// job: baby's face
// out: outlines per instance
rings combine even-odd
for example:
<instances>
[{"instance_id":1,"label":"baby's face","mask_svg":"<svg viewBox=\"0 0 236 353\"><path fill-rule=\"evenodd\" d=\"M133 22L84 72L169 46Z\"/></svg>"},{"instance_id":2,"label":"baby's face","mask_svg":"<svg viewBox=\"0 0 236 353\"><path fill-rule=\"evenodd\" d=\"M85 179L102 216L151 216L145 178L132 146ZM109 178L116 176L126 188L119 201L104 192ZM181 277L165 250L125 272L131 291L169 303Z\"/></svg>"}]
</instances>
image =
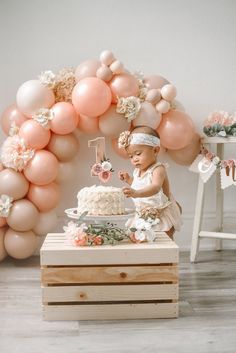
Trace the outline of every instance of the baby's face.
<instances>
[{"instance_id":1,"label":"baby's face","mask_svg":"<svg viewBox=\"0 0 236 353\"><path fill-rule=\"evenodd\" d=\"M154 147L143 145L129 145L126 149L126 150L131 161L131 162L134 166L142 171L146 171L149 167L150 166L156 162L157 155L159 150L159 147Z\"/></svg>"}]
</instances>

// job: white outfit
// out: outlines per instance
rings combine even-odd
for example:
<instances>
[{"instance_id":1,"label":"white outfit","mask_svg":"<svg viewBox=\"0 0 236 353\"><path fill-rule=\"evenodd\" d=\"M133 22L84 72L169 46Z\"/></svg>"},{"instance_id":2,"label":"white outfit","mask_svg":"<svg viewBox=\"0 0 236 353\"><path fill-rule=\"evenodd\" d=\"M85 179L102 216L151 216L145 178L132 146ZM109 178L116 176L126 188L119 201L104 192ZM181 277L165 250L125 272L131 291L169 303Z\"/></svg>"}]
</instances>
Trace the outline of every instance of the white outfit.
<instances>
[{"instance_id":1,"label":"white outfit","mask_svg":"<svg viewBox=\"0 0 236 353\"><path fill-rule=\"evenodd\" d=\"M154 226L153 225L153 230L158 231L169 231L173 226L175 230L180 230L181 225L182 223L180 210L175 200L171 194L169 199L161 189L159 192L149 197L135 198L132 199L135 205L136 211L138 212L146 207L152 207L156 209L161 210L159 218L160 222ZM152 177L154 169L160 166L168 167L167 163L162 163L158 162L152 166L141 176L139 176L139 169L135 169L133 173L133 181L131 185L132 189L138 190L152 184ZM136 214L134 218L130 219L127 223L128 228L134 225L136 219L140 217Z\"/></svg>"}]
</instances>

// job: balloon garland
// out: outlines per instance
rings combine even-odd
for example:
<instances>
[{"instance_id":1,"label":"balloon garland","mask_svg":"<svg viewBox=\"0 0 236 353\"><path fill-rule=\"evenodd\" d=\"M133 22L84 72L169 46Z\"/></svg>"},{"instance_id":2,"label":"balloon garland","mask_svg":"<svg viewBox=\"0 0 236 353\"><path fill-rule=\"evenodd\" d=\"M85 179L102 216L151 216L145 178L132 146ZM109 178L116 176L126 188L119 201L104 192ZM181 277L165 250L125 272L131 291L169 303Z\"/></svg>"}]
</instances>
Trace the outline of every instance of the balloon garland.
<instances>
[{"instance_id":1,"label":"balloon garland","mask_svg":"<svg viewBox=\"0 0 236 353\"><path fill-rule=\"evenodd\" d=\"M175 100L177 93L175 86L162 76L154 75L145 77L142 73L131 74L111 51L105 50L100 54L100 60L88 60L81 63L76 69L62 69L56 75L51 71L42 72L38 79L30 80L22 84L19 88L16 95L16 103L6 108L1 117L1 124L4 132L8 136L1 147L0 182L0 261L7 255L20 259L31 256L36 251L38 235L45 235L55 226L57 219L55 210L60 198L60 183L66 182L73 166L72 158L76 155L79 145L73 133L77 129L81 132L86 134L99 132L106 137L111 138L112 146L115 152L122 158L126 158L125 151L117 149L117 137L123 131L138 125L146 125L156 129L160 136L161 144L170 154L171 158L181 165L190 164L198 153L200 148L199 137L196 133L191 118L185 113L182 104Z\"/></svg>"}]
</instances>

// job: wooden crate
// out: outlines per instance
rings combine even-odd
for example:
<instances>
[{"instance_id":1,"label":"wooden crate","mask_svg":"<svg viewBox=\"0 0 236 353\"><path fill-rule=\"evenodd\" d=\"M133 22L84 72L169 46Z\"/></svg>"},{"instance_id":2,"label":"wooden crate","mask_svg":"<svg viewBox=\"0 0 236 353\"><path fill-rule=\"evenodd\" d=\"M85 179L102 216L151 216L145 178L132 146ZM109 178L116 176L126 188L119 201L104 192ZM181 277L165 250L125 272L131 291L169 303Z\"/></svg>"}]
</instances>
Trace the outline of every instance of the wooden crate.
<instances>
[{"instance_id":1,"label":"wooden crate","mask_svg":"<svg viewBox=\"0 0 236 353\"><path fill-rule=\"evenodd\" d=\"M43 316L45 320L96 320L119 319L168 318L178 317L178 246L164 233L159 235L157 243L127 244L111 245L92 247L75 247L67 243L63 233L48 234L40 251L41 261Z\"/></svg>"}]
</instances>

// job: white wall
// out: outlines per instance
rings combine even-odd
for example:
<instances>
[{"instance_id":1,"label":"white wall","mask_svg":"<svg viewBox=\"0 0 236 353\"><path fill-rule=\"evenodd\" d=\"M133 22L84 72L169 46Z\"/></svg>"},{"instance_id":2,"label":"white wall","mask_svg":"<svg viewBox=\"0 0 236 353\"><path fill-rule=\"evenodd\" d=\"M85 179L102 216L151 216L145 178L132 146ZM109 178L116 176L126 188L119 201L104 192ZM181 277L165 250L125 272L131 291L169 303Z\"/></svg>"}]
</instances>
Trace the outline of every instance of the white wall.
<instances>
[{"instance_id":1,"label":"white wall","mask_svg":"<svg viewBox=\"0 0 236 353\"><path fill-rule=\"evenodd\" d=\"M236 2L232 0L208 0L204 1L182 0L171 1L149 0L144 1L140 0L101 0L97 1L85 0L50 1L42 0L0 0L0 111L4 110L7 106L14 102L17 89L23 82L37 77L40 72L49 69L55 72L64 67L75 67L84 60L91 58L98 58L102 49L111 49L130 71L141 70L146 74L159 74L167 78L177 87L178 93L177 99L180 100L195 123L199 132L201 132L203 119L215 109L231 111L235 109L236 57ZM184 229L175 237L182 249L190 246L197 182L197 176L191 173L184 167L179 166L170 160L170 176L173 192L183 207ZM93 157L92 152L87 150L87 136L81 138L81 148L78 157L78 168L74 182L63 187L63 202L59 209L61 217L65 207L75 206L77 190L88 183L89 167L88 159ZM215 194L214 185L210 183L206 200L205 217L207 225L212 224L214 217L214 204ZM226 191L225 211L228 218L235 217L235 188ZM114 155L109 146L107 153L113 161L114 166L117 171L120 166L130 168L129 163ZM113 184L120 185L118 179L113 178ZM0 135L1 143L5 137L1 131ZM80 167L87 162L88 169ZM202 246L208 246L206 239ZM233 157L231 149L228 154ZM89 185L94 182L90 178ZM228 246L234 246L232 241Z\"/></svg>"}]
</instances>

